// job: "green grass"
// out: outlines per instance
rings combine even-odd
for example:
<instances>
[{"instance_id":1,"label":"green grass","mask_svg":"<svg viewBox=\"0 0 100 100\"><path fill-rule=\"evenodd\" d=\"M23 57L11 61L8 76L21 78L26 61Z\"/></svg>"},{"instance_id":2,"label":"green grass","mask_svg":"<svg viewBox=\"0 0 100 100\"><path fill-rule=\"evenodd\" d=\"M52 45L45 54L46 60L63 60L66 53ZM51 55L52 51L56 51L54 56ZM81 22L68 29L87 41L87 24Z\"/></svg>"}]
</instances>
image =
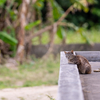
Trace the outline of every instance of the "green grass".
<instances>
[{"instance_id":1,"label":"green grass","mask_svg":"<svg viewBox=\"0 0 100 100\"><path fill-rule=\"evenodd\" d=\"M56 85L58 84L59 70L60 63L59 59L59 55L57 58L58 59L56 59L52 57L50 57L46 60L37 59L33 59L33 62L29 63L24 63L23 65L19 66L18 65L18 70L9 69L3 66L0 67L0 89L5 88L10 88L25 87L35 86L46 85Z\"/></svg>"},{"instance_id":2,"label":"green grass","mask_svg":"<svg viewBox=\"0 0 100 100\"><path fill-rule=\"evenodd\" d=\"M71 31L66 31L66 42L67 44L78 43L86 43L86 41L80 34L75 32L76 31L73 31L69 30ZM90 41L93 43L100 43L100 37L99 39L100 35L100 30L91 29L93 30L88 30L84 32L87 37L89 40ZM48 32L46 32L42 34L42 44L47 44L49 41L49 37ZM55 38L55 42L53 43L57 44L61 44L62 41L56 34ZM34 45L38 45L39 44L38 39L38 37L37 37L33 39L33 43Z\"/></svg>"}]
</instances>

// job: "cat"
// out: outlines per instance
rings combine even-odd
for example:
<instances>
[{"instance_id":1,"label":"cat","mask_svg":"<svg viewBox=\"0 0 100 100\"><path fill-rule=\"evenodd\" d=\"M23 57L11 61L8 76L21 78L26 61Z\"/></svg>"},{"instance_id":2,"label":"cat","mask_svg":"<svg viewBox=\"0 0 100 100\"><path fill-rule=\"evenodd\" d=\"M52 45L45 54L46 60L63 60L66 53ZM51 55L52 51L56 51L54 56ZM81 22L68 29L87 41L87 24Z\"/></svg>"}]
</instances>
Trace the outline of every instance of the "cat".
<instances>
[{"instance_id":1,"label":"cat","mask_svg":"<svg viewBox=\"0 0 100 100\"><path fill-rule=\"evenodd\" d=\"M91 74L91 66L87 59L84 57L80 55L74 55L73 49L72 51L68 52L64 51L66 56L68 59L68 63L75 64L77 64L77 67L80 74Z\"/></svg>"}]
</instances>

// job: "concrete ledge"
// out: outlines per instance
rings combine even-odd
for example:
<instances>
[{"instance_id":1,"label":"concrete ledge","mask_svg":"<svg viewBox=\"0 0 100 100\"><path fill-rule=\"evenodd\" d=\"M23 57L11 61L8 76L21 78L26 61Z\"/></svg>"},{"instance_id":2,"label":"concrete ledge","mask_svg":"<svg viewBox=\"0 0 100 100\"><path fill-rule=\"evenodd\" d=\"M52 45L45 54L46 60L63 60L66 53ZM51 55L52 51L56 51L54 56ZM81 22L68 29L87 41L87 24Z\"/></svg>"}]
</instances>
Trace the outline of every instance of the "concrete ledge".
<instances>
[{"instance_id":1,"label":"concrete ledge","mask_svg":"<svg viewBox=\"0 0 100 100\"><path fill-rule=\"evenodd\" d=\"M61 52L60 65L59 79L58 84L58 95L57 100L84 100L83 95L81 84L79 75L78 70L76 65L72 64L68 64L68 61L66 57L65 56L64 52Z\"/></svg>"}]
</instances>

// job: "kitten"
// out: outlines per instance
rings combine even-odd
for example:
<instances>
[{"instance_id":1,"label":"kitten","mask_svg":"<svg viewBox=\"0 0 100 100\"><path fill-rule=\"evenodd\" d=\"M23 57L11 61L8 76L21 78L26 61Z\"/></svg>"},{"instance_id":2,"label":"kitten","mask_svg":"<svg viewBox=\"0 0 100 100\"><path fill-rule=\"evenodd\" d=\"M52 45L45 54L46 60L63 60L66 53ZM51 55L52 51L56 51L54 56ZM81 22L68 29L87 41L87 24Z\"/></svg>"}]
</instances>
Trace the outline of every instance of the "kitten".
<instances>
[{"instance_id":1,"label":"kitten","mask_svg":"<svg viewBox=\"0 0 100 100\"><path fill-rule=\"evenodd\" d=\"M90 74L91 72L91 66L87 59L84 57L79 55L75 55L74 56L73 51L68 52L64 51L66 56L68 59L68 63L75 64L77 64L77 68L78 68L80 74Z\"/></svg>"}]
</instances>

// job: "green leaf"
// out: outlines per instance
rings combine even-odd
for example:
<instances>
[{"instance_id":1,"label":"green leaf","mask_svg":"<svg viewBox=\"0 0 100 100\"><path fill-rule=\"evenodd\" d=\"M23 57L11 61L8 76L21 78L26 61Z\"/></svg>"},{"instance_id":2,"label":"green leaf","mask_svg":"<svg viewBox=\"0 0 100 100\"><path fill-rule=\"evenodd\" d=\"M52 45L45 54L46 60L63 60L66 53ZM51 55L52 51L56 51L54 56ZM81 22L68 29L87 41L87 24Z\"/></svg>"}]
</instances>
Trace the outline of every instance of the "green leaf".
<instances>
[{"instance_id":1,"label":"green leaf","mask_svg":"<svg viewBox=\"0 0 100 100\"><path fill-rule=\"evenodd\" d=\"M9 44L12 45L16 45L18 43L16 39L12 37L4 31L0 32L0 39L4 41L4 42Z\"/></svg>"},{"instance_id":2,"label":"green leaf","mask_svg":"<svg viewBox=\"0 0 100 100\"><path fill-rule=\"evenodd\" d=\"M98 8L93 8L91 11L92 13L100 17L100 9Z\"/></svg>"},{"instance_id":3,"label":"green leaf","mask_svg":"<svg viewBox=\"0 0 100 100\"><path fill-rule=\"evenodd\" d=\"M84 3L82 5L81 1L77 0L73 0L76 2L73 4L77 4L76 5L81 7L82 8L86 7Z\"/></svg>"},{"instance_id":4,"label":"green leaf","mask_svg":"<svg viewBox=\"0 0 100 100\"><path fill-rule=\"evenodd\" d=\"M14 11L10 9L9 12L10 16L12 20L16 20L17 18L17 16Z\"/></svg>"},{"instance_id":5,"label":"green leaf","mask_svg":"<svg viewBox=\"0 0 100 100\"><path fill-rule=\"evenodd\" d=\"M88 0L86 1L90 4L97 4L98 2L98 0Z\"/></svg>"},{"instance_id":6,"label":"green leaf","mask_svg":"<svg viewBox=\"0 0 100 100\"><path fill-rule=\"evenodd\" d=\"M66 30L65 32L64 28L59 26L57 32L58 37L62 39L65 38L66 34Z\"/></svg>"},{"instance_id":7,"label":"green leaf","mask_svg":"<svg viewBox=\"0 0 100 100\"><path fill-rule=\"evenodd\" d=\"M82 37L86 42L87 44L91 44L91 42L87 36L85 35L84 28L80 27L77 31Z\"/></svg>"},{"instance_id":8,"label":"green leaf","mask_svg":"<svg viewBox=\"0 0 100 100\"><path fill-rule=\"evenodd\" d=\"M21 5L22 1L23 0L15 0L15 2L19 5L17 6Z\"/></svg>"},{"instance_id":9,"label":"green leaf","mask_svg":"<svg viewBox=\"0 0 100 100\"><path fill-rule=\"evenodd\" d=\"M86 13L90 10L89 9L85 3L81 3L83 2L80 0L74 0L75 3L73 4L74 8L79 9L77 10L82 10L82 8L85 13Z\"/></svg>"},{"instance_id":10,"label":"green leaf","mask_svg":"<svg viewBox=\"0 0 100 100\"><path fill-rule=\"evenodd\" d=\"M40 24L41 22L41 20L36 20L38 21L32 22L30 23L25 26L25 30L30 30L34 27Z\"/></svg>"},{"instance_id":11,"label":"green leaf","mask_svg":"<svg viewBox=\"0 0 100 100\"><path fill-rule=\"evenodd\" d=\"M0 6L3 6L6 1L7 0L0 0Z\"/></svg>"},{"instance_id":12,"label":"green leaf","mask_svg":"<svg viewBox=\"0 0 100 100\"><path fill-rule=\"evenodd\" d=\"M61 7L56 1L50 0L53 10L53 16L55 20L57 20L61 17L64 12L64 11Z\"/></svg>"},{"instance_id":13,"label":"green leaf","mask_svg":"<svg viewBox=\"0 0 100 100\"><path fill-rule=\"evenodd\" d=\"M89 8L86 7L82 9L85 11L83 12L88 13L89 9Z\"/></svg>"},{"instance_id":14,"label":"green leaf","mask_svg":"<svg viewBox=\"0 0 100 100\"><path fill-rule=\"evenodd\" d=\"M44 0L37 0L34 5L34 6L37 10L41 10L44 6Z\"/></svg>"}]
</instances>

